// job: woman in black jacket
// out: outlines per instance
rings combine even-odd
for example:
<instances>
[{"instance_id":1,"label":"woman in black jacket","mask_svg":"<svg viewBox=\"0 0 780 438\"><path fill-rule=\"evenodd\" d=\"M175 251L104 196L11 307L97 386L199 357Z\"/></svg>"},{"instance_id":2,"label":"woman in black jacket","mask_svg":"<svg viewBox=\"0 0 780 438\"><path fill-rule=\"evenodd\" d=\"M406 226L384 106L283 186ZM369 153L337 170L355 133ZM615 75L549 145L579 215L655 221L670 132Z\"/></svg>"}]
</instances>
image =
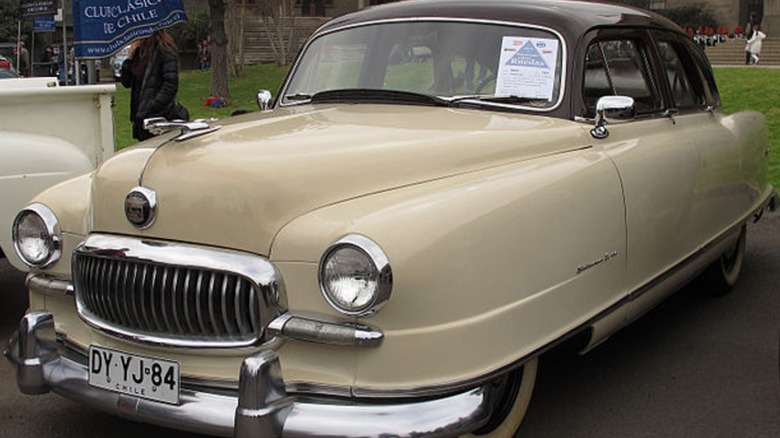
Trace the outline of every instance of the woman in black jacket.
<instances>
[{"instance_id":1,"label":"woman in black jacket","mask_svg":"<svg viewBox=\"0 0 780 438\"><path fill-rule=\"evenodd\" d=\"M128 55L122 66L120 79L123 86L131 89L130 119L133 126L133 137L141 141L154 136L143 128L143 120L152 117L168 117L175 105L178 88L178 63L177 54L178 50L171 36L162 28L150 36L133 42Z\"/></svg>"}]
</instances>

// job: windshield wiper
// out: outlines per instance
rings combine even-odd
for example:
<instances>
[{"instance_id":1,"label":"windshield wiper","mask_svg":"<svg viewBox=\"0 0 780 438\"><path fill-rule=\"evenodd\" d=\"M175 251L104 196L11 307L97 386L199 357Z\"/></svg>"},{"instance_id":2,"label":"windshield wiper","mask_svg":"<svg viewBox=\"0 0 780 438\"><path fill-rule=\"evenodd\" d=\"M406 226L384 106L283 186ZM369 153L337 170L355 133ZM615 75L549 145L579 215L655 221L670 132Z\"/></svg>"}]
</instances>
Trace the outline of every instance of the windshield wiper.
<instances>
[{"instance_id":1,"label":"windshield wiper","mask_svg":"<svg viewBox=\"0 0 780 438\"><path fill-rule=\"evenodd\" d=\"M369 89L339 89L335 90L329 90L316 93L309 98L312 103L333 102L358 102L381 103L388 103L392 104L397 103L442 106L449 106L449 100L435 96L419 93L397 90ZM300 95L295 95L292 97L297 97ZM305 99L301 96L300 100Z\"/></svg>"},{"instance_id":2,"label":"windshield wiper","mask_svg":"<svg viewBox=\"0 0 780 438\"><path fill-rule=\"evenodd\" d=\"M306 101L314 103L337 102L397 103L454 107L463 104L484 105L501 104L537 106L544 106L548 103L547 99L511 96L474 95L450 97L444 97L400 90L370 89L337 89L318 92L313 94L299 93L285 96L285 100L300 102Z\"/></svg>"},{"instance_id":3,"label":"windshield wiper","mask_svg":"<svg viewBox=\"0 0 780 438\"><path fill-rule=\"evenodd\" d=\"M511 95L507 96L477 95L472 95L468 96L460 96L450 99L450 104L453 106L463 103L470 104L492 103L518 105L543 106L547 104L549 100L542 98L535 98L515 96Z\"/></svg>"}]
</instances>

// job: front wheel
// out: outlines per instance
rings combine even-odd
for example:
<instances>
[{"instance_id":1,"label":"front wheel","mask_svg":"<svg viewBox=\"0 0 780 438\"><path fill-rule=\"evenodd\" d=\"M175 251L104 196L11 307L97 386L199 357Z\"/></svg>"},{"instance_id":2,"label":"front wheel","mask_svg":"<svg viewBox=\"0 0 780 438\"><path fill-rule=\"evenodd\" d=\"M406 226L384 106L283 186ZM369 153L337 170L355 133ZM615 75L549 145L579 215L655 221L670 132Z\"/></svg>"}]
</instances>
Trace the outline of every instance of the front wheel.
<instances>
[{"instance_id":1,"label":"front wheel","mask_svg":"<svg viewBox=\"0 0 780 438\"><path fill-rule=\"evenodd\" d=\"M740 276L744 260L747 226L743 225L739 236L735 244L723 253L703 274L704 285L708 293L712 295L719 296L728 294L737 282Z\"/></svg>"},{"instance_id":2,"label":"front wheel","mask_svg":"<svg viewBox=\"0 0 780 438\"><path fill-rule=\"evenodd\" d=\"M501 386L503 390L495 409L487 423L483 427L463 437L472 438L480 437L487 438L502 438L514 436L522 423L529 405L535 383L538 365L538 358L533 358L524 364L521 370L516 371L502 378L498 379L494 384Z\"/></svg>"}]
</instances>

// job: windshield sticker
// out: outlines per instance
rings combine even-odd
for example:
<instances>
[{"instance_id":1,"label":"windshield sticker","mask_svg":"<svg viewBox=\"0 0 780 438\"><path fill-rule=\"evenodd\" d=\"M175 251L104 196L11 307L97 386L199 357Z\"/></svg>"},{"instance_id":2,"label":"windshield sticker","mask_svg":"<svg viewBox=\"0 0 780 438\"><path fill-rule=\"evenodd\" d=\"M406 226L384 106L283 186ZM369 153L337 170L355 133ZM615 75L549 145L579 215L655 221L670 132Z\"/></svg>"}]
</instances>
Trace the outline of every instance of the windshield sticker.
<instances>
[{"instance_id":1,"label":"windshield sticker","mask_svg":"<svg viewBox=\"0 0 780 438\"><path fill-rule=\"evenodd\" d=\"M555 69L558 52L558 39L546 39L515 37L504 37L502 41L502 47L496 86L496 96L513 96L527 98L552 100L555 80Z\"/></svg>"}]
</instances>

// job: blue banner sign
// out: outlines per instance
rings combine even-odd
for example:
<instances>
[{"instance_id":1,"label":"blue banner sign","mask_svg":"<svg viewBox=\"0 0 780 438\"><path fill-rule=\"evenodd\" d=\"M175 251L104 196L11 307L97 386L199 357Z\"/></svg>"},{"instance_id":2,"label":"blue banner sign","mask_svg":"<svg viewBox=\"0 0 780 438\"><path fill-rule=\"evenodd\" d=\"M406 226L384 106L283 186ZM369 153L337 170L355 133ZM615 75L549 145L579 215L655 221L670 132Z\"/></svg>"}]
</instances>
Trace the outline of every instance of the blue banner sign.
<instances>
[{"instance_id":1,"label":"blue banner sign","mask_svg":"<svg viewBox=\"0 0 780 438\"><path fill-rule=\"evenodd\" d=\"M181 0L73 0L74 34L74 49L76 58L95 59L109 57L134 40L151 35L156 30L170 26L178 22L187 20Z\"/></svg>"},{"instance_id":2,"label":"blue banner sign","mask_svg":"<svg viewBox=\"0 0 780 438\"><path fill-rule=\"evenodd\" d=\"M55 15L50 15L48 16L37 16L33 17L33 32L55 32L56 30Z\"/></svg>"}]
</instances>

